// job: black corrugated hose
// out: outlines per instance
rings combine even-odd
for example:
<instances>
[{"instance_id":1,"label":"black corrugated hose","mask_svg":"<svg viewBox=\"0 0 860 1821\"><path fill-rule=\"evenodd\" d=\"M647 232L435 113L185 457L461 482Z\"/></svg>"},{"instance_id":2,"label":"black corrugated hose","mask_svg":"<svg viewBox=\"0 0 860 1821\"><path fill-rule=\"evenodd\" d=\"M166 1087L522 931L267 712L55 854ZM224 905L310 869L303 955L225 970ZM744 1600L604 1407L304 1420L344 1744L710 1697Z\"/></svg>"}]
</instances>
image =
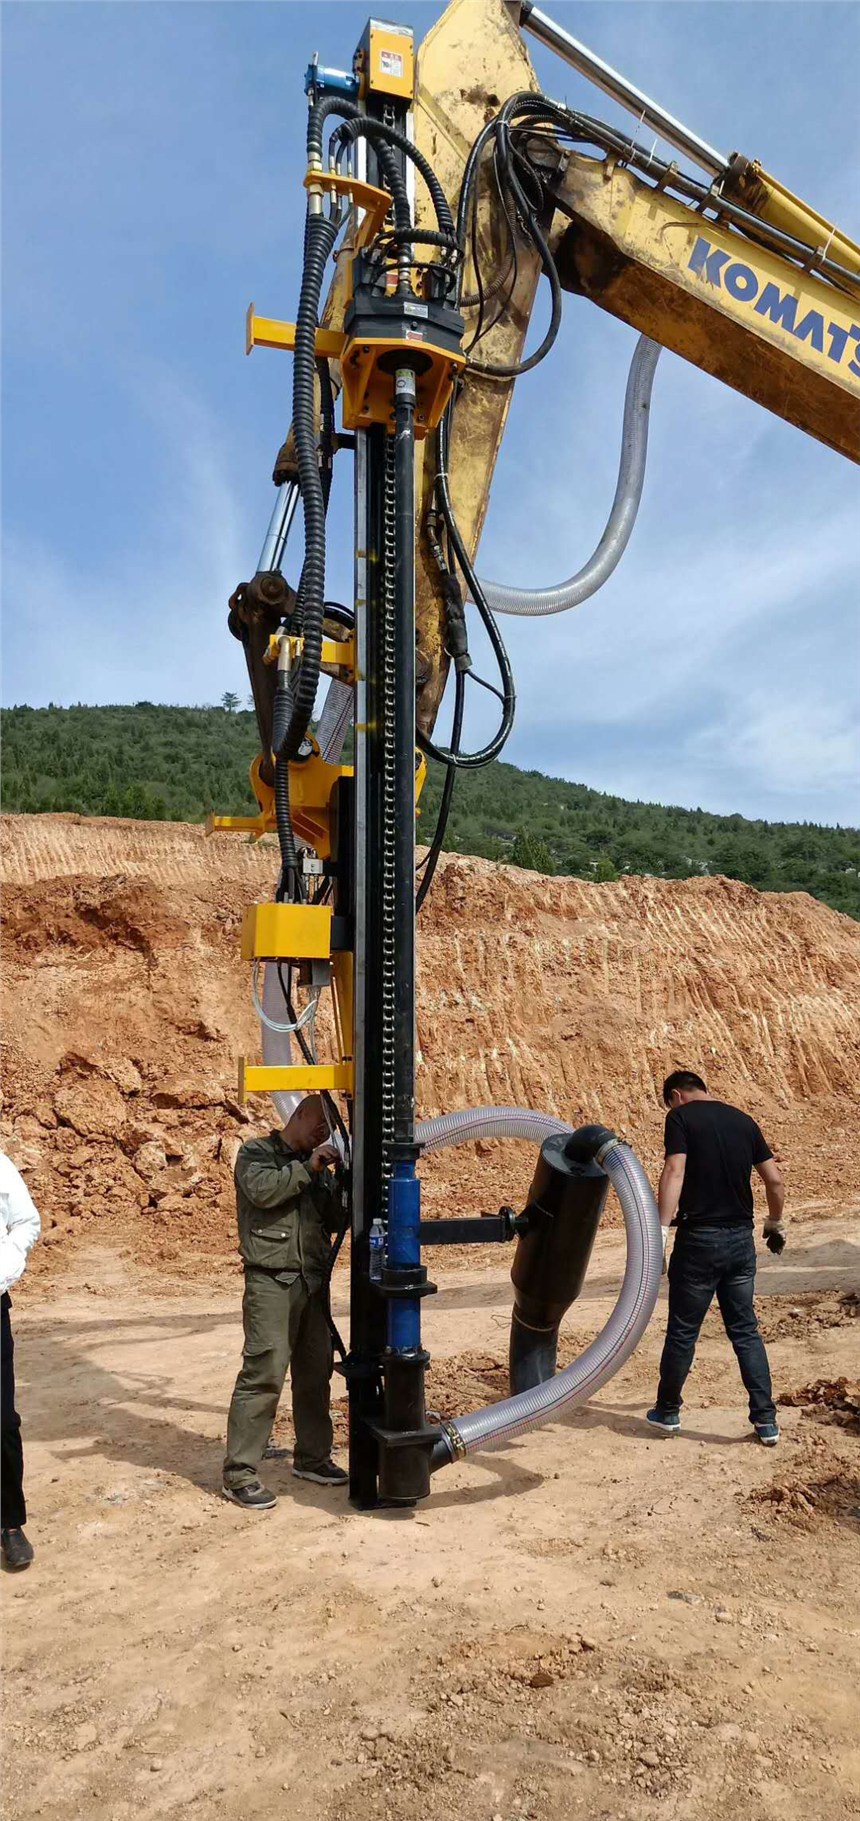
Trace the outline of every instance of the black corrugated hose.
<instances>
[{"instance_id":1,"label":"black corrugated hose","mask_svg":"<svg viewBox=\"0 0 860 1821\"><path fill-rule=\"evenodd\" d=\"M315 400L316 340L323 275L337 236L337 224L321 215L309 215L306 222L303 271L296 325L293 384L293 426L305 529L305 556L299 600L303 646L302 660L293 691L288 724L278 754L279 760L295 759L311 719L320 672L325 574L325 499L319 463Z\"/></svg>"},{"instance_id":2,"label":"black corrugated hose","mask_svg":"<svg viewBox=\"0 0 860 1821\"><path fill-rule=\"evenodd\" d=\"M289 778L289 763L279 755L289 721L291 692L289 686L282 686L280 675L274 695L272 741L275 757L274 780L274 801L281 862L281 871L276 894L276 901L300 902L302 895L302 878L299 857L291 821Z\"/></svg>"}]
</instances>

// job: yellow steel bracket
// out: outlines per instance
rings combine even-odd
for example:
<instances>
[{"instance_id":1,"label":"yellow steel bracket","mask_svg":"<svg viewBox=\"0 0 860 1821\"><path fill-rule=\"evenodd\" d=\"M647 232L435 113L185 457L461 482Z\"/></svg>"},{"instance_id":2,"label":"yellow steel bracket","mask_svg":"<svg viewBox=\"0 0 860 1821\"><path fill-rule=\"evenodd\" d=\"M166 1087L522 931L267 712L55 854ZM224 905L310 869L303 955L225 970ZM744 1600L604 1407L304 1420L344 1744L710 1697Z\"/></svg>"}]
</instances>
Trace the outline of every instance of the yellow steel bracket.
<instances>
[{"instance_id":1,"label":"yellow steel bracket","mask_svg":"<svg viewBox=\"0 0 860 1821\"><path fill-rule=\"evenodd\" d=\"M251 764L249 773L252 789L259 806L258 814L254 816L222 816L210 814L205 821L205 836L223 832L249 833L255 841L276 830L273 787L261 778L262 755L258 755Z\"/></svg>"},{"instance_id":2,"label":"yellow steel bracket","mask_svg":"<svg viewBox=\"0 0 860 1821\"><path fill-rule=\"evenodd\" d=\"M354 682L354 643L351 637L344 640L323 639L321 647L321 669L327 674L335 676L342 681L350 683ZM284 636L280 631L271 635L263 660L267 666L278 662ZM304 643L302 635L286 635L292 664L302 656Z\"/></svg>"},{"instance_id":3,"label":"yellow steel bracket","mask_svg":"<svg viewBox=\"0 0 860 1821\"><path fill-rule=\"evenodd\" d=\"M374 239L381 230L392 204L392 197L388 192L345 174L309 170L304 179L304 187L310 192L326 192L348 197L354 206L365 211L363 219L356 232L354 244L356 250L360 250Z\"/></svg>"},{"instance_id":4,"label":"yellow steel bracket","mask_svg":"<svg viewBox=\"0 0 860 1821\"><path fill-rule=\"evenodd\" d=\"M295 346L296 324L256 315L253 301L246 312L246 354L250 354L255 346L293 351ZM346 338L340 331L318 328L315 335L315 351L320 357L340 360Z\"/></svg>"},{"instance_id":5,"label":"yellow steel bracket","mask_svg":"<svg viewBox=\"0 0 860 1821\"><path fill-rule=\"evenodd\" d=\"M243 1105L249 1093L269 1094L277 1091L320 1092L339 1092L352 1096L354 1089L354 1068L352 1063L306 1064L283 1066L271 1066L250 1064L240 1055L238 1067L238 1101Z\"/></svg>"},{"instance_id":6,"label":"yellow steel bracket","mask_svg":"<svg viewBox=\"0 0 860 1821\"><path fill-rule=\"evenodd\" d=\"M322 759L317 742L311 738L313 750L309 759L290 764L290 803L293 826L300 840L310 845L322 860L331 857L329 806L332 791L339 778L353 776L352 766L332 766ZM206 835L223 832L248 833L256 840L277 829L273 789L261 776L262 755L258 755L250 767L250 780L259 808L257 816L208 816L205 826ZM420 798L427 775L427 763L423 754L417 753L415 780L416 805Z\"/></svg>"},{"instance_id":7,"label":"yellow steel bracket","mask_svg":"<svg viewBox=\"0 0 860 1821\"><path fill-rule=\"evenodd\" d=\"M418 347L423 364L416 373L415 438L421 442L438 425L450 399L456 374L465 368L467 358L462 353L435 346L422 340L362 338L345 342L341 357L343 425L348 430L362 429L374 424L383 424L391 432L395 416L392 365L399 351L407 365L411 363Z\"/></svg>"}]
</instances>

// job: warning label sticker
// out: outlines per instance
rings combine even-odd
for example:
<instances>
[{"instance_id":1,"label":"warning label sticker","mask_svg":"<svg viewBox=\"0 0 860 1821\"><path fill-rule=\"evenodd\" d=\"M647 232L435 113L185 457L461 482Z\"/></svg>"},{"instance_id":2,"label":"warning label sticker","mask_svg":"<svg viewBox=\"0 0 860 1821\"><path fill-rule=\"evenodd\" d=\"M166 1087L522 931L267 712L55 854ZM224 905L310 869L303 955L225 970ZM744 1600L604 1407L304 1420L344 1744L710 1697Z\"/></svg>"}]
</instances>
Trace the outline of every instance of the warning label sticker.
<instances>
[{"instance_id":1,"label":"warning label sticker","mask_svg":"<svg viewBox=\"0 0 860 1821\"><path fill-rule=\"evenodd\" d=\"M391 49L381 48L379 53L381 73L390 77L402 78L404 74L404 60L402 54Z\"/></svg>"}]
</instances>

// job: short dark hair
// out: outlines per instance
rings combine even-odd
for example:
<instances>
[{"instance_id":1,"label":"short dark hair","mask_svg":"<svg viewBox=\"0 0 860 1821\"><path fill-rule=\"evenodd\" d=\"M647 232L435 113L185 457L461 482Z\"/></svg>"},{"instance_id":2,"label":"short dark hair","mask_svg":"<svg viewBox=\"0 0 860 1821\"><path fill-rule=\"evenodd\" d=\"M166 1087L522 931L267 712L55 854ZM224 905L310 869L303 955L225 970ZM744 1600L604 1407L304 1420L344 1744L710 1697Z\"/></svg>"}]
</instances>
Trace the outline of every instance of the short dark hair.
<instances>
[{"instance_id":1,"label":"short dark hair","mask_svg":"<svg viewBox=\"0 0 860 1821\"><path fill-rule=\"evenodd\" d=\"M675 1090L707 1092L706 1083L700 1076L690 1070L678 1069L670 1074L664 1082L662 1091L664 1103L668 1108L672 1094Z\"/></svg>"}]
</instances>

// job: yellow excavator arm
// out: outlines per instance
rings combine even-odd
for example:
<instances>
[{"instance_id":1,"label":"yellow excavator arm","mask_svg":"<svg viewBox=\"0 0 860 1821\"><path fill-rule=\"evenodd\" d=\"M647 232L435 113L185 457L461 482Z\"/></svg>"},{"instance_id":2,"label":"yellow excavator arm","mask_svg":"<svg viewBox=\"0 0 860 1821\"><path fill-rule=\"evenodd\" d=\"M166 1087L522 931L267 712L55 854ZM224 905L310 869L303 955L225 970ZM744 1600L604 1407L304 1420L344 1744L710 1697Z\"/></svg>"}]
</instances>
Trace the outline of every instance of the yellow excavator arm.
<instances>
[{"instance_id":1,"label":"yellow excavator arm","mask_svg":"<svg viewBox=\"0 0 860 1821\"><path fill-rule=\"evenodd\" d=\"M578 293L853 461L860 461L860 247L747 158L724 158L679 129L678 140L707 168L711 183L686 184L677 168L651 161L652 174L642 175L622 149L584 155L533 135L534 160L545 167L546 237L563 290ZM583 51L581 60L567 51L574 42L531 8L496 0L453 0L417 51L415 139L432 161L453 204L458 199L468 153L480 128L514 92L538 89L519 22L543 24L537 35L621 100L632 94L638 116L665 133L677 125L641 96ZM477 551L514 382L486 378L471 364L460 383L453 425L450 468L453 505L471 555ZM423 670L418 719L426 732L433 724L448 673L438 571L421 537L417 583L418 640ZM515 364L522 353L539 276L539 263L528 238L518 233L516 277L500 319L480 340L481 364ZM511 236L500 199L489 183L479 191L475 251L487 271L499 266ZM421 527L433 484L432 445L426 449L417 511ZM474 295L474 260L466 266L465 298ZM478 312L466 302L467 343Z\"/></svg>"},{"instance_id":2,"label":"yellow excavator arm","mask_svg":"<svg viewBox=\"0 0 860 1821\"><path fill-rule=\"evenodd\" d=\"M551 186L557 210L549 237L563 288L579 292L661 344L854 461L860 459L860 303L814 274L790 265L774 251L750 241L717 220L707 220L618 165L570 154L563 171Z\"/></svg>"}]
</instances>

